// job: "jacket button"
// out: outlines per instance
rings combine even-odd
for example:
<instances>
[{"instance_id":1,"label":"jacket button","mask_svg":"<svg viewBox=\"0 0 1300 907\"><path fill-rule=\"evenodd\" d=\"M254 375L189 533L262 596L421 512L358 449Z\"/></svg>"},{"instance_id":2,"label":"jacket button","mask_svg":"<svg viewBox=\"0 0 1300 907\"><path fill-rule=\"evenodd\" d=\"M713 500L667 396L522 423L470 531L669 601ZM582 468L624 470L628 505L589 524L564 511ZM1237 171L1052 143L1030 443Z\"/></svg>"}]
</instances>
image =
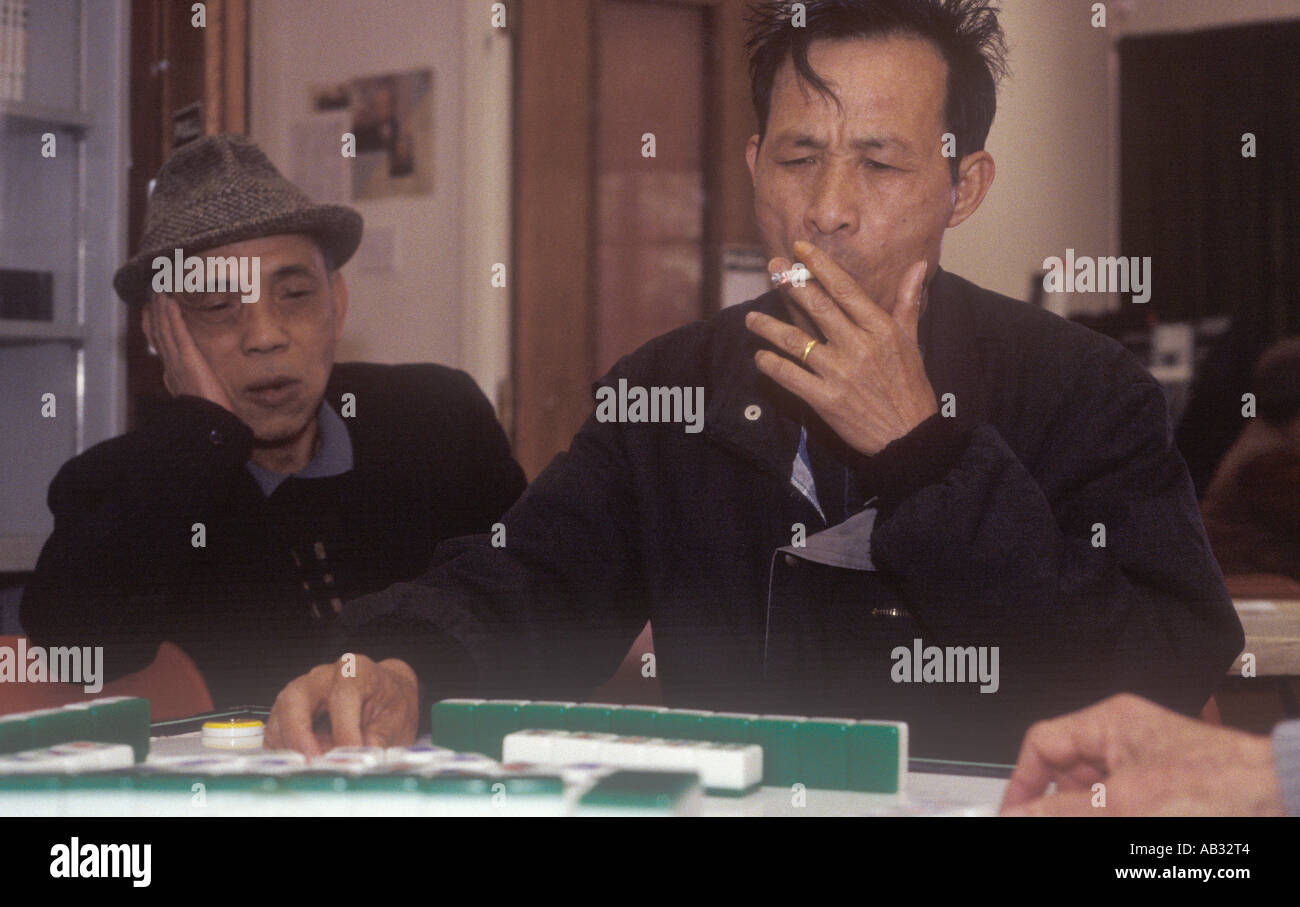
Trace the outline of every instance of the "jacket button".
<instances>
[{"instance_id":1,"label":"jacket button","mask_svg":"<svg viewBox=\"0 0 1300 907\"><path fill-rule=\"evenodd\" d=\"M787 566L794 567L799 564L800 559L791 554L788 553L784 555L784 561Z\"/></svg>"},{"instance_id":2,"label":"jacket button","mask_svg":"<svg viewBox=\"0 0 1300 907\"><path fill-rule=\"evenodd\" d=\"M217 429L212 429L208 436L209 441L214 445L220 445L224 442L224 438L221 432Z\"/></svg>"},{"instance_id":3,"label":"jacket button","mask_svg":"<svg viewBox=\"0 0 1300 907\"><path fill-rule=\"evenodd\" d=\"M750 404L744 411L745 418L750 421L757 421L761 416L762 412L760 407L755 404Z\"/></svg>"}]
</instances>

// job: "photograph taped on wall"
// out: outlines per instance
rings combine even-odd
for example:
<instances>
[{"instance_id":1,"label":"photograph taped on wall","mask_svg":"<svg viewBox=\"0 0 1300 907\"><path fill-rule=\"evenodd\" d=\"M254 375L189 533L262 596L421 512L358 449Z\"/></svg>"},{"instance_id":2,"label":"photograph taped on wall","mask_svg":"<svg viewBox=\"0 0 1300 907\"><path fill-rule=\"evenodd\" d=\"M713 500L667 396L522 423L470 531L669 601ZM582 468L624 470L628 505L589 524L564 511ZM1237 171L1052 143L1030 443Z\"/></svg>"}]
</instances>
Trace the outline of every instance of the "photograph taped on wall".
<instances>
[{"instance_id":1,"label":"photograph taped on wall","mask_svg":"<svg viewBox=\"0 0 1300 907\"><path fill-rule=\"evenodd\" d=\"M311 93L311 109L318 113L350 112L353 141L352 155L352 198L358 200L399 195L425 195L433 191L433 74L430 68L355 79L348 82L314 87Z\"/></svg>"}]
</instances>

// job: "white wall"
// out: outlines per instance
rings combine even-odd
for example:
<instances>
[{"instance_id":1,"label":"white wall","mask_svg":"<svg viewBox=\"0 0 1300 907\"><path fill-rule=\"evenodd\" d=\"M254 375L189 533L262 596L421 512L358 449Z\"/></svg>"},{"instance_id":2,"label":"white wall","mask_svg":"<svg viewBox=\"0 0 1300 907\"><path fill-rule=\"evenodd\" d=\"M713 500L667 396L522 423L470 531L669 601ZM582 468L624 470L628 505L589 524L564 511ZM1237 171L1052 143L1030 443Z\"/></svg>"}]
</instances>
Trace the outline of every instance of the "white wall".
<instances>
[{"instance_id":1,"label":"white wall","mask_svg":"<svg viewBox=\"0 0 1300 907\"><path fill-rule=\"evenodd\" d=\"M1000 19L1007 37L1011 75L1000 88L997 112L986 147L995 159L997 171L993 186L980 209L962 225L948 232L941 261L945 268L982 286L1018 299L1028 298L1030 276L1040 270L1044 258L1074 248L1080 254L1109 255L1113 204L1108 61L1111 33L1090 25L1091 3L1084 0L1029 2L1006 2Z\"/></svg>"},{"instance_id":2,"label":"white wall","mask_svg":"<svg viewBox=\"0 0 1300 907\"><path fill-rule=\"evenodd\" d=\"M1118 140L1116 119L1118 88L1115 42L1134 33L1205 29L1235 24L1300 17L1300 0L1109 0L1106 28L1091 27L1093 0L1007 0L1001 19L1010 47L1011 78L1003 84L988 147L999 168L993 188L981 209L969 221L946 234L943 267L1014 298L1027 298L1030 278L1048 255L1062 255L1067 247L1088 255L1124 254L1118 247ZM1071 299L1071 308L1095 311L1112 301L1098 293Z\"/></svg>"},{"instance_id":3,"label":"white wall","mask_svg":"<svg viewBox=\"0 0 1300 907\"><path fill-rule=\"evenodd\" d=\"M509 373L509 292L489 286L491 262L509 263L509 101L510 95L509 38L489 24L488 4L470 0L389 0L373 3L350 0L255 0L252 6L250 45L250 115L252 136L284 173L289 174L291 125L308 116L309 90L316 85L420 68L433 69L434 188L430 195L354 201L372 236L391 231L397 253L392 271L363 271L354 263L344 268L352 299L339 359L396 363L432 361L467 369L495 403L499 382Z\"/></svg>"}]
</instances>

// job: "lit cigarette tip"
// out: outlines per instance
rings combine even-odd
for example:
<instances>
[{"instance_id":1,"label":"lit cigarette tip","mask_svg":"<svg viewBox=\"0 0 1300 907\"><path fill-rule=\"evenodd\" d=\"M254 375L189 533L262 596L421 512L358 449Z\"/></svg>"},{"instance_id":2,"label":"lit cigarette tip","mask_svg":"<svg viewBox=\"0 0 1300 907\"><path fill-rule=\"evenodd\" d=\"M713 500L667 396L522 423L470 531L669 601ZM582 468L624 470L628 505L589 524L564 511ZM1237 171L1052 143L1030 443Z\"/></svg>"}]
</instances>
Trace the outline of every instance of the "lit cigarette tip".
<instances>
[{"instance_id":1,"label":"lit cigarette tip","mask_svg":"<svg viewBox=\"0 0 1300 907\"><path fill-rule=\"evenodd\" d=\"M801 265L797 264L792 268L770 274L772 285L778 287L793 284L799 286L806 285L809 275L807 268Z\"/></svg>"}]
</instances>

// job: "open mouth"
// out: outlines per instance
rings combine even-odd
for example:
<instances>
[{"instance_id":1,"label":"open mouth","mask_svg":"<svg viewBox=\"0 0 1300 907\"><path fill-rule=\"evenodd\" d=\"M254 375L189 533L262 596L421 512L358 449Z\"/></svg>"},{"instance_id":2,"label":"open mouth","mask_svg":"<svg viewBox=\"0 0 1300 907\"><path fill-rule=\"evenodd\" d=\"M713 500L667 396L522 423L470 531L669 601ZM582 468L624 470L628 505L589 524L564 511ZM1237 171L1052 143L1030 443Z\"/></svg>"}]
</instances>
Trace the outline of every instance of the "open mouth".
<instances>
[{"instance_id":1,"label":"open mouth","mask_svg":"<svg viewBox=\"0 0 1300 907\"><path fill-rule=\"evenodd\" d=\"M254 383L245 388L245 395L264 406L276 406L291 398L296 394L300 381L287 377L277 377Z\"/></svg>"}]
</instances>

